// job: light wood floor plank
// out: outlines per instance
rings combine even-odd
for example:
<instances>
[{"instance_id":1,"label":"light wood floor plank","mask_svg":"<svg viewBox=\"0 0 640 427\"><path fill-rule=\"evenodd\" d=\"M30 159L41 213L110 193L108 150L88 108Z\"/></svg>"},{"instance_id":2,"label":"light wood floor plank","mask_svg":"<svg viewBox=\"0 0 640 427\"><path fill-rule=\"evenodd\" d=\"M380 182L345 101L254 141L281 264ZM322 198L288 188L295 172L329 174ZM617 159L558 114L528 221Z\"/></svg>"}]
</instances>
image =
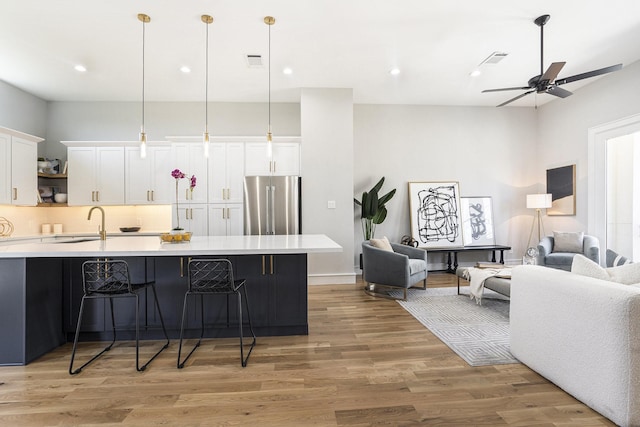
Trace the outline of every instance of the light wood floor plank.
<instances>
[{"instance_id":1,"label":"light wood floor plank","mask_svg":"<svg viewBox=\"0 0 640 427\"><path fill-rule=\"evenodd\" d=\"M246 368L239 365L238 339L206 339L183 370L176 369L177 342L172 342L169 348L142 373L135 372L135 348L132 342L117 342L113 349L76 376L67 373L71 347L68 343L25 367L0 367L0 426L209 426L369 426L460 425L519 426L612 426L612 423L521 364L470 367L394 301L367 296L362 290L363 284L350 285L310 286L309 291L309 336L260 337ZM429 274L429 286L455 286L455 275ZM83 343L77 357L86 361L103 343ZM151 354L159 342L145 342L143 354Z\"/></svg>"}]
</instances>

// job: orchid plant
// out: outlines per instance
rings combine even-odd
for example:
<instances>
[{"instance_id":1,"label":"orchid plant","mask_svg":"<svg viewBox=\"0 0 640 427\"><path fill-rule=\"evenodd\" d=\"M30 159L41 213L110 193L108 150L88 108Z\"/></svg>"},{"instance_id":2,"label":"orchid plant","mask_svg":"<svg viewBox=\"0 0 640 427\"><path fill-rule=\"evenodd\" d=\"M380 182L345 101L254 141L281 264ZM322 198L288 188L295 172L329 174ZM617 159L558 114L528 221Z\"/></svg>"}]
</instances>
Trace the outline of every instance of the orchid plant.
<instances>
[{"instance_id":1,"label":"orchid plant","mask_svg":"<svg viewBox=\"0 0 640 427\"><path fill-rule=\"evenodd\" d=\"M178 188L180 180L187 177L187 175L178 169L174 169L171 173L171 176L175 179L176 187L176 212L177 226L173 230L177 231L180 230L184 230L180 227L179 218L179 197ZM189 188L191 195L191 199L193 191L196 186L197 179L193 174L189 179Z\"/></svg>"}]
</instances>

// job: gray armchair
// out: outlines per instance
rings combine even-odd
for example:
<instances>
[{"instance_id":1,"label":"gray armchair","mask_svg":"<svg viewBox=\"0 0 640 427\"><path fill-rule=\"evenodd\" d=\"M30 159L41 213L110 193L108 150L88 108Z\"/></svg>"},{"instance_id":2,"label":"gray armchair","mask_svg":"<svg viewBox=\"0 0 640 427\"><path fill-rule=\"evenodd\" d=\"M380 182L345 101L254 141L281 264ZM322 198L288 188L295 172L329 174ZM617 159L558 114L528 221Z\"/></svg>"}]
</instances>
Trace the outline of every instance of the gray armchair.
<instances>
[{"instance_id":1,"label":"gray armchair","mask_svg":"<svg viewBox=\"0 0 640 427\"><path fill-rule=\"evenodd\" d=\"M427 281L427 250L420 249L405 245L392 243L393 252L374 247L367 240L362 244L363 256L363 278L366 283L365 292L369 295L399 300L377 290L377 286L396 288L402 288L404 292L404 301L407 297L407 289L419 282L424 281L422 289L426 289Z\"/></svg>"},{"instance_id":2,"label":"gray armchair","mask_svg":"<svg viewBox=\"0 0 640 427\"><path fill-rule=\"evenodd\" d=\"M537 247L538 251L537 264L548 267L570 271L573 259L577 252L554 252L554 236L544 236ZM599 249L599 241L595 236L584 235L583 240L583 246L581 254L595 262L599 263L600 254Z\"/></svg>"}]
</instances>

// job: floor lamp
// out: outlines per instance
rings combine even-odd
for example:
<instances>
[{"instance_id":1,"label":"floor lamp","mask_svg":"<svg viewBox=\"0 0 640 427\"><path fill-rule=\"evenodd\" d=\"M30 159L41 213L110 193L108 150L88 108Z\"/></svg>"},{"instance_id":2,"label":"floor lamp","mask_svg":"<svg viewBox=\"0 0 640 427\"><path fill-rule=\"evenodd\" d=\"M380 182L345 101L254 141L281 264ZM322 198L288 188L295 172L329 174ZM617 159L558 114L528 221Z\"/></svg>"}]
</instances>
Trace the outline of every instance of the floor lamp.
<instances>
[{"instance_id":1,"label":"floor lamp","mask_svg":"<svg viewBox=\"0 0 640 427\"><path fill-rule=\"evenodd\" d=\"M541 238L540 230L544 235L544 228L542 220L541 209L551 208L552 204L552 194L528 194L527 197L527 209L536 209L536 215L533 220L529 238L527 245L527 249L530 247L530 243L534 228L537 221L538 241L539 242Z\"/></svg>"}]
</instances>

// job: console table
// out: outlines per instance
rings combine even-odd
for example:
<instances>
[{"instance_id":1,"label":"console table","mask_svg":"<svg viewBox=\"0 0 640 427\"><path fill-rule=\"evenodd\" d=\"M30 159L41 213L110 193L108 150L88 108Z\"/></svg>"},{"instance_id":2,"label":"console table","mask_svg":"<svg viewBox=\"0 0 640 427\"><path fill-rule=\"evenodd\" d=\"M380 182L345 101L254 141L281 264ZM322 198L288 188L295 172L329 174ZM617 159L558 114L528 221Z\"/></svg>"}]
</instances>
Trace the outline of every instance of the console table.
<instances>
[{"instance_id":1,"label":"console table","mask_svg":"<svg viewBox=\"0 0 640 427\"><path fill-rule=\"evenodd\" d=\"M504 251L512 249L510 246L498 245L487 245L483 246L452 247L442 248L430 248L426 249L428 253L447 253L447 268L445 272L455 274L458 266L458 252L477 251L492 251L492 256L491 261L496 263L496 251L500 251L500 257L499 262L504 265ZM453 257L453 263L451 262Z\"/></svg>"}]
</instances>

